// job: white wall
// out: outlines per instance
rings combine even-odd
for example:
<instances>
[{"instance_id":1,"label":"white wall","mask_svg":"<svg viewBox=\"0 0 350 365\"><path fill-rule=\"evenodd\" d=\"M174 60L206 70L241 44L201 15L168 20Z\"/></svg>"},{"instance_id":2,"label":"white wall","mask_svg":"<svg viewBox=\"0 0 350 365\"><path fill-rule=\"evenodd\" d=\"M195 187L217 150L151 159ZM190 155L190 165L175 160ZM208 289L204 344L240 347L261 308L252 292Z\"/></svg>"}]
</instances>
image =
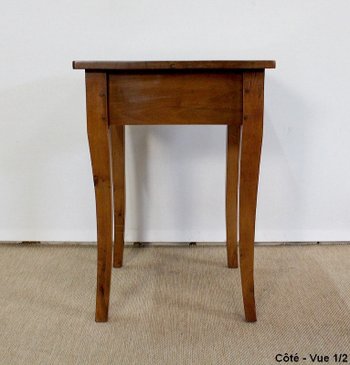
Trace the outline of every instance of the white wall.
<instances>
[{"instance_id":1,"label":"white wall","mask_svg":"<svg viewBox=\"0 0 350 365\"><path fill-rule=\"evenodd\" d=\"M349 1L301 0L232 1L156 0L13 1L2 0L0 20L0 240L43 240L94 241L95 237L94 197L85 124L84 72L71 70L71 61L75 59L147 60L186 59L277 59L277 69L266 72L265 126L257 220L257 241L350 240L349 158L350 154L350 42ZM162 127L129 127L127 131L127 240L162 241L225 241L224 213L225 127Z\"/></svg>"}]
</instances>

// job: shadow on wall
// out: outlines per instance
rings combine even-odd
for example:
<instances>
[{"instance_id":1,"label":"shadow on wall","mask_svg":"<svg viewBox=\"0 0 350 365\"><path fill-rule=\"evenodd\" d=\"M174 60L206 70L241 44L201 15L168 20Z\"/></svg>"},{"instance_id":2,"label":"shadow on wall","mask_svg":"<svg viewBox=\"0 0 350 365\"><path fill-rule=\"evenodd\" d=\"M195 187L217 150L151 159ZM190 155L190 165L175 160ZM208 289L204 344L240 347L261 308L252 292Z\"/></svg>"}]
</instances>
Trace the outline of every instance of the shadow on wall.
<instances>
[{"instance_id":1,"label":"shadow on wall","mask_svg":"<svg viewBox=\"0 0 350 365\"><path fill-rule=\"evenodd\" d=\"M310 108L297 91L293 92L288 86L278 81L275 75L270 77L267 73L265 88L265 108L263 145L261 162L257 216L256 241L276 241L293 240L293 236L299 236L307 224L305 220L305 206L307 190L307 170L311 163L309 148L313 135L310 121L312 117Z\"/></svg>"},{"instance_id":2,"label":"shadow on wall","mask_svg":"<svg viewBox=\"0 0 350 365\"><path fill-rule=\"evenodd\" d=\"M94 208L92 184L88 184L91 180L91 174L86 133L85 110L84 81L81 77L74 78L70 75L66 77L42 79L35 82L20 85L12 89L3 90L0 95L1 105L0 111L1 129L1 154L0 158L2 170L1 189L0 188L2 211L1 209L0 230L3 240L90 240L94 235L94 217L90 213Z\"/></svg>"},{"instance_id":3,"label":"shadow on wall","mask_svg":"<svg viewBox=\"0 0 350 365\"><path fill-rule=\"evenodd\" d=\"M208 240L225 241L224 212L225 164L226 142L226 126L128 126L127 131L126 146L127 156L127 185L133 193L127 195L128 206L126 223L127 227L127 240L154 241L199 241Z\"/></svg>"}]
</instances>

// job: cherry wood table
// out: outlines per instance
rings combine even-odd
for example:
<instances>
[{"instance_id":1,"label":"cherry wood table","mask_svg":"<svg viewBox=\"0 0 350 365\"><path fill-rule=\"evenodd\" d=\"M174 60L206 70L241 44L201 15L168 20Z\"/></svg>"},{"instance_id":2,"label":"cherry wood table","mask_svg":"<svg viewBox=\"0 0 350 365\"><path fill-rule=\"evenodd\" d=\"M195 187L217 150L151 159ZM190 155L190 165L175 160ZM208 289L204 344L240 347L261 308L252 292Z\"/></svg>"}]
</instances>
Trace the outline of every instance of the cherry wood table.
<instances>
[{"instance_id":1,"label":"cherry wood table","mask_svg":"<svg viewBox=\"0 0 350 365\"><path fill-rule=\"evenodd\" d=\"M264 87L264 76L266 68L275 68L275 61L160 61L138 62L92 61L73 61L73 69L85 69L87 117L87 128L92 165L96 202L98 255L97 262L96 322L106 322L108 318L112 261L112 244L114 239L113 267L121 267L123 262L125 207L125 174L124 125L131 125L188 124L203 125L210 124L227 126L226 212L227 252L228 268L238 268L237 239L239 230L239 259L244 307L246 321L256 321L256 311L254 293L254 245L256 208L263 123Z\"/></svg>"}]
</instances>

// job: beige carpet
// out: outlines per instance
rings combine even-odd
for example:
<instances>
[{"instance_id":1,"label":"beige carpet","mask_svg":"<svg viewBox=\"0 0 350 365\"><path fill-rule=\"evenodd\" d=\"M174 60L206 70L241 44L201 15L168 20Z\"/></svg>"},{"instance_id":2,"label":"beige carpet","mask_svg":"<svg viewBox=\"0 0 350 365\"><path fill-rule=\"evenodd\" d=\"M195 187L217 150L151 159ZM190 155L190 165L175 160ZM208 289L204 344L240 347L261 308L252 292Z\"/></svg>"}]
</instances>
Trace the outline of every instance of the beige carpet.
<instances>
[{"instance_id":1,"label":"beige carpet","mask_svg":"<svg viewBox=\"0 0 350 365\"><path fill-rule=\"evenodd\" d=\"M275 354L288 352L308 357L300 363L312 364L307 355L315 353L331 355L335 353L348 353L350 362L350 246L330 246L256 247L256 296L259 321L253 324L244 322L239 271L225 268L225 247L163 247L127 248L125 254L125 267L113 270L109 323L97 325L94 321L96 248L87 246L0 245L0 363L5 365L24 364L163 364L276 364Z\"/></svg>"}]
</instances>

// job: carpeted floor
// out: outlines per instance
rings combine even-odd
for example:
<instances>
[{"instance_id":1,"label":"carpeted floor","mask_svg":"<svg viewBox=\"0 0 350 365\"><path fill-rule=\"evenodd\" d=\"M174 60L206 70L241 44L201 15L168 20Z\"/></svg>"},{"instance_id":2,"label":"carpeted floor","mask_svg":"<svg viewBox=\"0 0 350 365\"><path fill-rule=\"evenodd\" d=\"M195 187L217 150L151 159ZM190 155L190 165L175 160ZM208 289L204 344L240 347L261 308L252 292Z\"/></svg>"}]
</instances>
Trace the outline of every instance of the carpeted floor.
<instances>
[{"instance_id":1,"label":"carpeted floor","mask_svg":"<svg viewBox=\"0 0 350 365\"><path fill-rule=\"evenodd\" d=\"M96 248L91 246L0 245L0 364L8 365L23 364L100 364L160 364L164 365L199 364L277 364L275 356L280 353L297 354L308 358L299 363L312 364L308 354L320 354L332 356L337 353L347 353L350 362L350 246L282 246L256 247L256 295L258 318L256 323L244 322L239 270L226 269L225 248L216 246L125 248L125 266L121 269L113 269L109 323L99 324L94 322L96 258Z\"/></svg>"}]
</instances>

